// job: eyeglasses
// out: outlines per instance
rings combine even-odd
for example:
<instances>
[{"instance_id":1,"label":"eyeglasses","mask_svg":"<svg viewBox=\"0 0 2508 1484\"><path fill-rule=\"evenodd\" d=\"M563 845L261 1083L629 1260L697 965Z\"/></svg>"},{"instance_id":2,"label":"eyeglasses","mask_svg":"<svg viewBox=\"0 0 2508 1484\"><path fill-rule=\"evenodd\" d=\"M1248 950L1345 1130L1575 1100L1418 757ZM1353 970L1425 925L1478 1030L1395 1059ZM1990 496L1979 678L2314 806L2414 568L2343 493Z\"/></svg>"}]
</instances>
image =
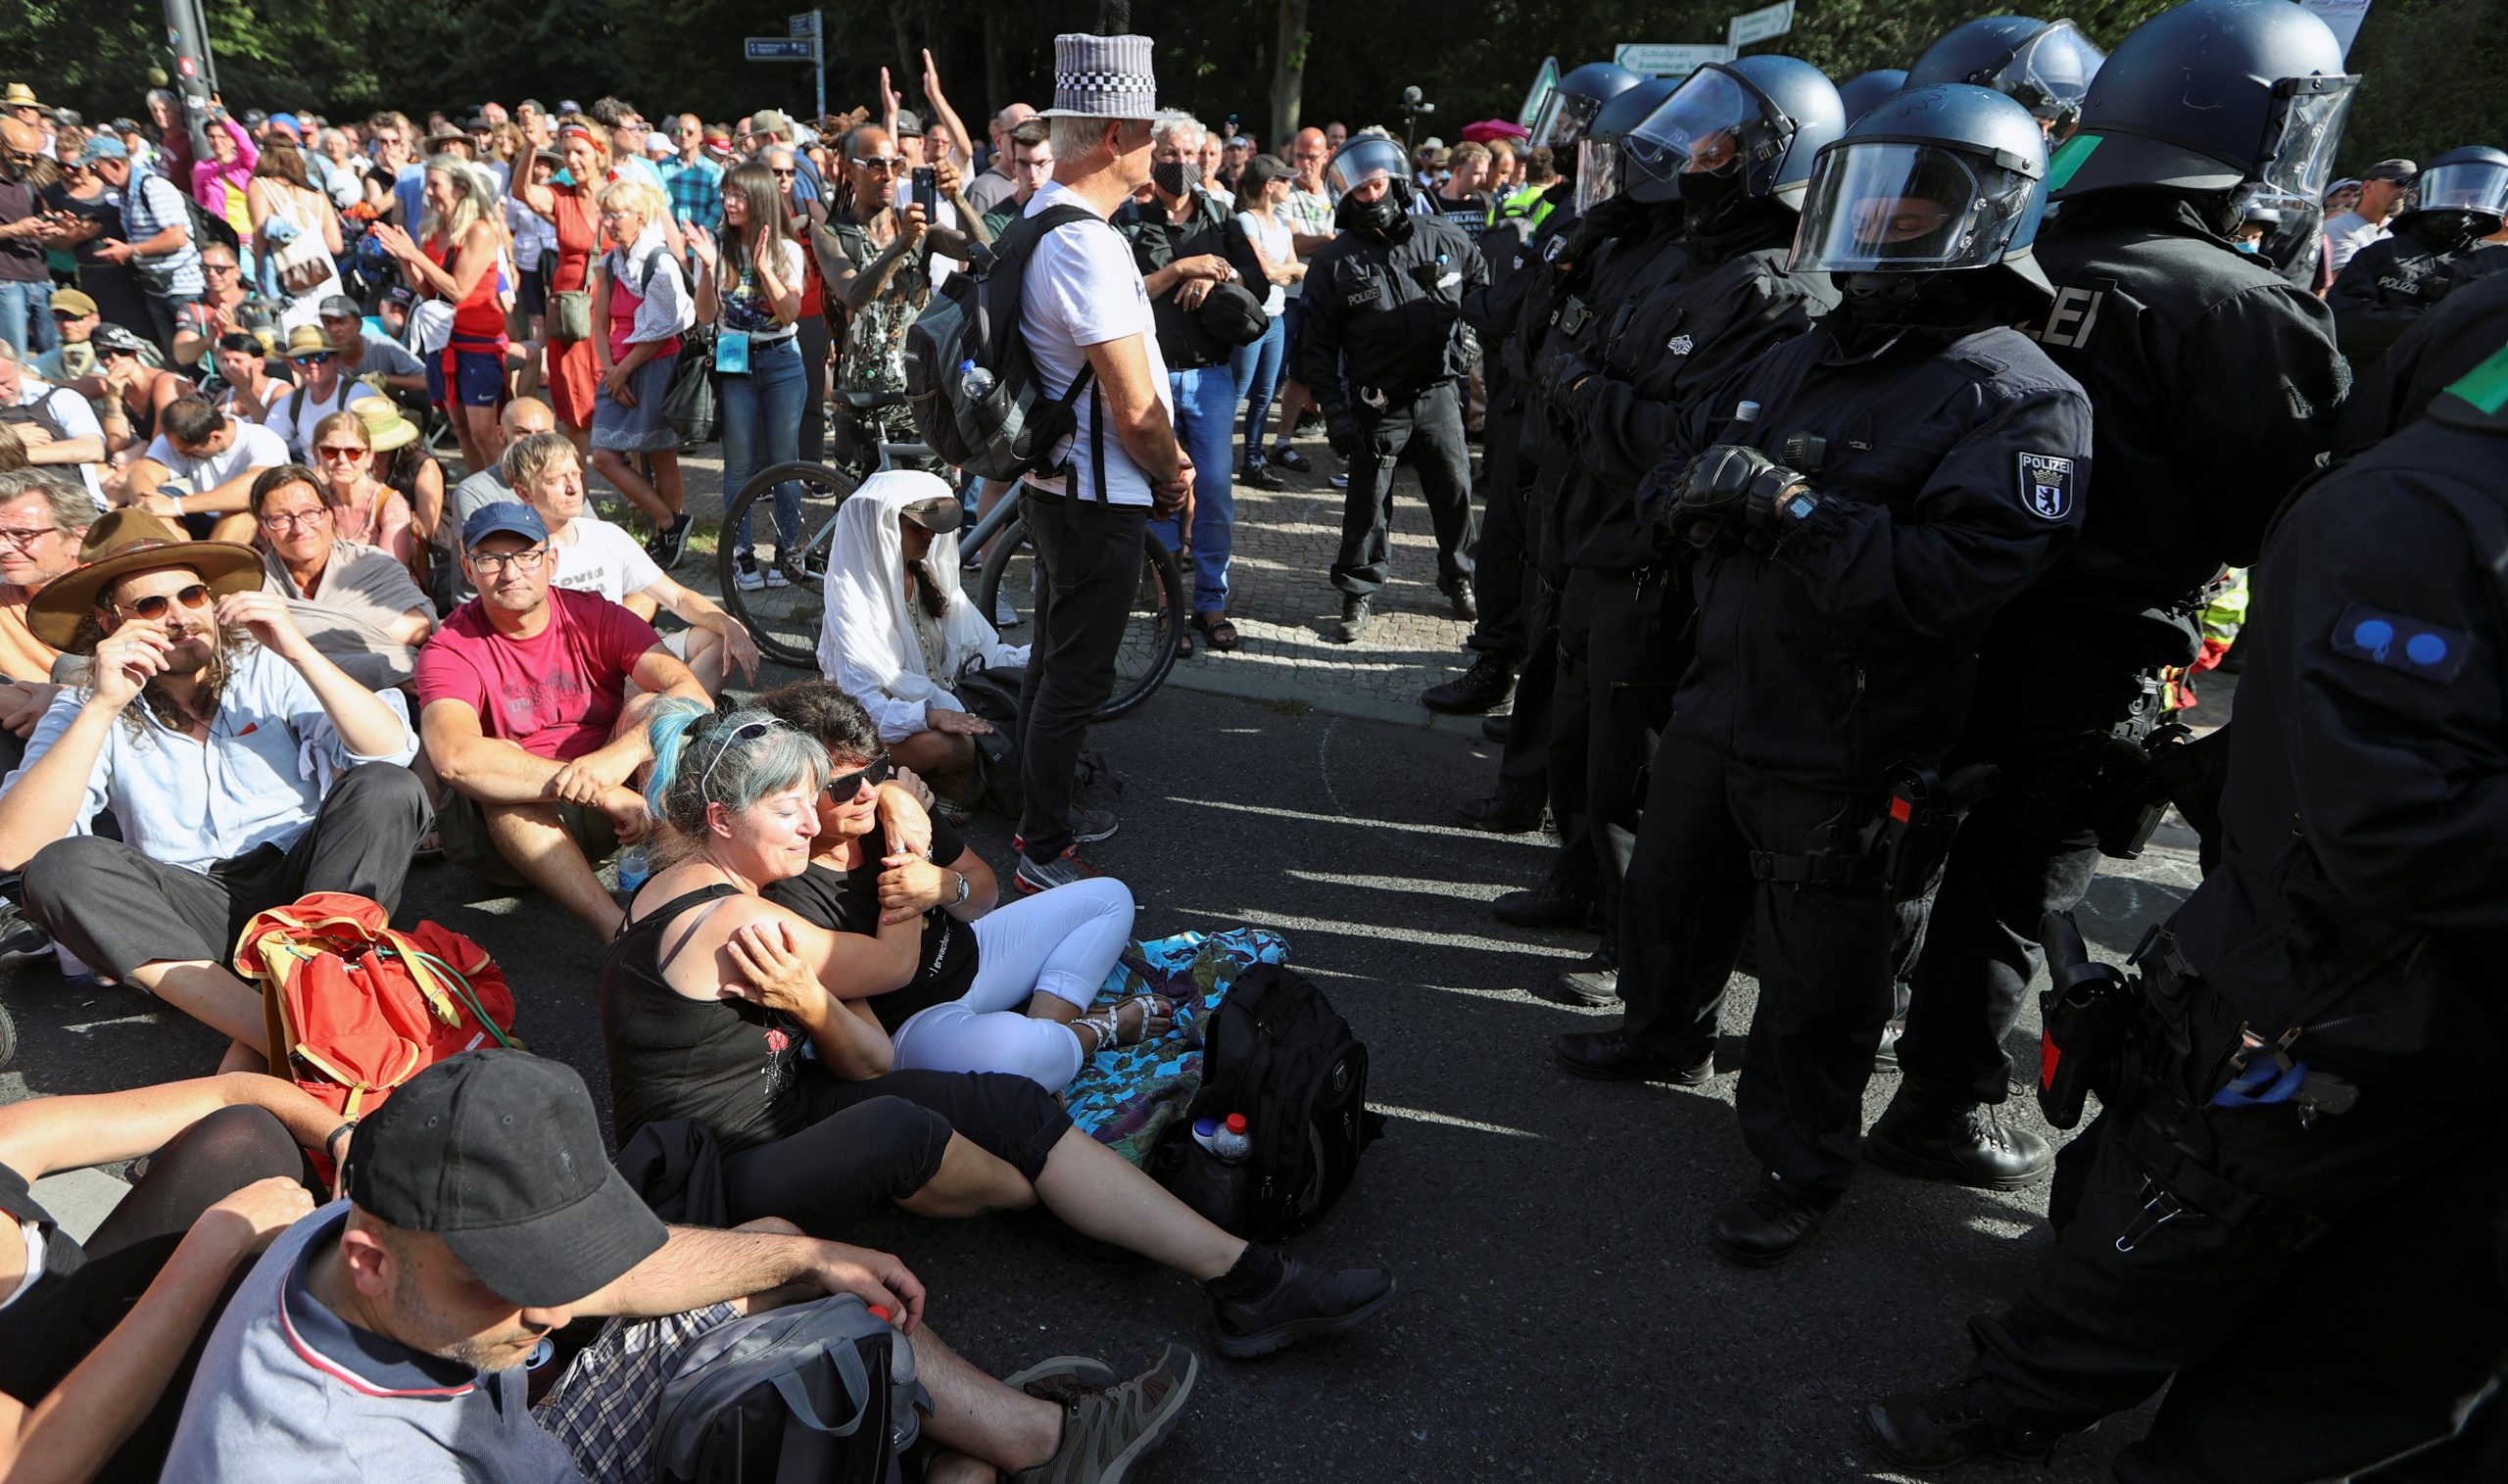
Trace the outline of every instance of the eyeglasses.
<instances>
[{"instance_id":1,"label":"eyeglasses","mask_svg":"<svg viewBox=\"0 0 2508 1484\"><path fill-rule=\"evenodd\" d=\"M537 570L554 554L549 548L536 547L518 551L506 553L472 552L469 559L482 574L492 577L500 575L509 566L519 571L527 572Z\"/></svg>"},{"instance_id":2,"label":"eyeglasses","mask_svg":"<svg viewBox=\"0 0 2508 1484\"><path fill-rule=\"evenodd\" d=\"M144 620L157 621L167 617L177 602L186 610L197 610L208 606L214 596L205 584L196 583L185 587L170 595L156 595L141 598L127 605L116 603L116 608L122 608Z\"/></svg>"},{"instance_id":3,"label":"eyeglasses","mask_svg":"<svg viewBox=\"0 0 2508 1484\"><path fill-rule=\"evenodd\" d=\"M316 506L303 511L281 512L265 512L260 517L261 523L272 529L280 531L314 527L329 513L326 506Z\"/></svg>"},{"instance_id":4,"label":"eyeglasses","mask_svg":"<svg viewBox=\"0 0 2508 1484\"><path fill-rule=\"evenodd\" d=\"M0 544L23 551L30 548L33 543L43 537L60 534L54 526L29 529L0 528Z\"/></svg>"},{"instance_id":5,"label":"eyeglasses","mask_svg":"<svg viewBox=\"0 0 2508 1484\"><path fill-rule=\"evenodd\" d=\"M363 459L369 452L366 448L360 446L337 446L325 445L316 447L314 451L318 456L325 458L335 458L353 461Z\"/></svg>"},{"instance_id":6,"label":"eyeglasses","mask_svg":"<svg viewBox=\"0 0 2508 1484\"><path fill-rule=\"evenodd\" d=\"M711 802L709 790L711 774L727 755L736 748L763 737L776 728L780 723L771 720L749 723L733 730L720 745L700 776L699 794L700 801Z\"/></svg>"},{"instance_id":7,"label":"eyeglasses","mask_svg":"<svg viewBox=\"0 0 2508 1484\"><path fill-rule=\"evenodd\" d=\"M835 802L844 802L856 797L865 783L875 788L888 782L893 777L893 767L891 759L885 752L879 759L856 771L832 778L826 786L827 795Z\"/></svg>"}]
</instances>

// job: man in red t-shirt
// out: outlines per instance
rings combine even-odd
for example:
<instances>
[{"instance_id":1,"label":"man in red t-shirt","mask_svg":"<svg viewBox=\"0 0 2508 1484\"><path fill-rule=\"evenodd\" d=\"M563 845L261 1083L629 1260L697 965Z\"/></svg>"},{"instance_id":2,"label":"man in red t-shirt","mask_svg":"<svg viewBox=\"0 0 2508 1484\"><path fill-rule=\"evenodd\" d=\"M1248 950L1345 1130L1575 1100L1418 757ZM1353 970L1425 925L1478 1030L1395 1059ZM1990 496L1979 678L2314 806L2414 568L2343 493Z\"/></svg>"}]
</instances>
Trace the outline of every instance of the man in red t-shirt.
<instances>
[{"instance_id":1,"label":"man in red t-shirt","mask_svg":"<svg viewBox=\"0 0 2508 1484\"><path fill-rule=\"evenodd\" d=\"M480 596L455 611L419 655L415 677L425 753L452 793L438 819L447 855L499 885L538 886L608 939L624 916L596 874L596 863L651 828L645 801L631 782L652 757L643 721L654 700L665 694L712 704L701 685L642 618L598 595L552 589L555 563L545 523L529 506L506 501L478 509L462 526L463 568Z\"/></svg>"}]
</instances>

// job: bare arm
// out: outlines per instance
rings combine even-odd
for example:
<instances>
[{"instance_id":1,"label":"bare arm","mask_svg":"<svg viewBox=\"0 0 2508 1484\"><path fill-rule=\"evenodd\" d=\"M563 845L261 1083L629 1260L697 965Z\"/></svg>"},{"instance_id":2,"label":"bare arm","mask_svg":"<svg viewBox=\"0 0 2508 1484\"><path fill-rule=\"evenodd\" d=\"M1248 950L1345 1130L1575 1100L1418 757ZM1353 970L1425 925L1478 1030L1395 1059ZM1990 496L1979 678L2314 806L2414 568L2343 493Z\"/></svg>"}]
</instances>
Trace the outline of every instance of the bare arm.
<instances>
[{"instance_id":1,"label":"bare arm","mask_svg":"<svg viewBox=\"0 0 2508 1484\"><path fill-rule=\"evenodd\" d=\"M89 779L124 705L139 687L103 674L108 669L135 663L152 676L162 665L166 646L161 638L153 646L116 635L99 646L96 658L100 684L110 688L110 694L93 695L78 705L64 728L0 797L0 871L21 872L38 850L74 831L83 810Z\"/></svg>"},{"instance_id":2,"label":"bare arm","mask_svg":"<svg viewBox=\"0 0 2508 1484\"><path fill-rule=\"evenodd\" d=\"M528 804L546 802L556 796L552 786L564 765L535 756L511 742L485 737L477 711L464 701L442 698L424 707L419 723L424 749L442 781L481 804ZM597 806L618 820L631 810L638 819L644 816L643 799L632 790L620 785L606 790Z\"/></svg>"},{"instance_id":3,"label":"bare arm","mask_svg":"<svg viewBox=\"0 0 2508 1484\"><path fill-rule=\"evenodd\" d=\"M763 1232L671 1227L664 1246L610 1284L572 1306L577 1316L656 1316L676 1314L798 1282L811 1284L828 1293L851 1292L884 1309L908 1332L921 1320L925 1297L922 1285L900 1262L887 1254L810 1238Z\"/></svg>"}]
</instances>

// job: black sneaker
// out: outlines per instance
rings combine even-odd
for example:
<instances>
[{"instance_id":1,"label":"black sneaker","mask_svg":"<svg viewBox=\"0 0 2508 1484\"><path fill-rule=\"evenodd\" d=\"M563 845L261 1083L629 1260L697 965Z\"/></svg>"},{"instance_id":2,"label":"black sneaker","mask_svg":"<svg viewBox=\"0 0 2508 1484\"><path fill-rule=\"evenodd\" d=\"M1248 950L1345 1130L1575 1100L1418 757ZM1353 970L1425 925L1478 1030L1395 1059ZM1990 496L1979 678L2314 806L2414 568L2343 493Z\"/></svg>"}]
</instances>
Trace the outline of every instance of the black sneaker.
<instances>
[{"instance_id":1,"label":"black sneaker","mask_svg":"<svg viewBox=\"0 0 2508 1484\"><path fill-rule=\"evenodd\" d=\"M1962 1380L1929 1393L1904 1393L1867 1406L1860 1416L1865 1434L1891 1462L1905 1469L1942 1468L1979 1455L1997 1459L2044 1464L2049 1461L2059 1434L2015 1420L2000 1420L1989 1415L1975 1397L1980 1381Z\"/></svg>"},{"instance_id":2,"label":"black sneaker","mask_svg":"<svg viewBox=\"0 0 2508 1484\"><path fill-rule=\"evenodd\" d=\"M1067 885L1095 878L1102 874L1081 858L1075 844L1050 861L1037 862L1022 852L1013 879L1013 886L1024 894L1034 894Z\"/></svg>"},{"instance_id":3,"label":"black sneaker","mask_svg":"<svg viewBox=\"0 0 2508 1484\"><path fill-rule=\"evenodd\" d=\"M1540 829L1544 807L1541 800L1519 801L1501 794L1468 802L1458 807L1457 818L1465 827L1496 834L1521 834Z\"/></svg>"},{"instance_id":4,"label":"black sneaker","mask_svg":"<svg viewBox=\"0 0 2508 1484\"><path fill-rule=\"evenodd\" d=\"M1477 654L1470 668L1461 676L1425 690L1421 697L1423 705L1431 711L1446 714L1482 714L1505 702L1514 691L1517 667L1511 658L1485 650Z\"/></svg>"},{"instance_id":5,"label":"black sneaker","mask_svg":"<svg viewBox=\"0 0 2508 1484\"><path fill-rule=\"evenodd\" d=\"M1067 819L1075 843L1095 843L1111 838L1120 831L1119 818L1111 811L1075 804L1068 812ZM1025 851L1024 834L1014 833L1012 843L1015 851Z\"/></svg>"},{"instance_id":6,"label":"black sneaker","mask_svg":"<svg viewBox=\"0 0 2508 1484\"><path fill-rule=\"evenodd\" d=\"M1055 1454L1043 1463L1011 1475L1016 1484L1122 1484L1132 1478L1140 1462L1172 1434L1191 1394L1198 1374L1198 1359L1181 1346L1169 1345L1157 1366L1117 1386L1080 1393L1065 1409L1061 1436Z\"/></svg>"},{"instance_id":7,"label":"black sneaker","mask_svg":"<svg viewBox=\"0 0 2508 1484\"><path fill-rule=\"evenodd\" d=\"M1248 1302L1214 1302L1214 1345L1224 1357L1242 1360L1270 1354L1302 1340L1351 1329L1370 1318L1388 1302L1396 1287L1394 1277L1383 1269L1364 1269L1327 1271L1294 1260L1284 1260L1282 1281L1266 1297Z\"/></svg>"},{"instance_id":8,"label":"black sneaker","mask_svg":"<svg viewBox=\"0 0 2508 1484\"><path fill-rule=\"evenodd\" d=\"M45 931L25 918L16 903L0 900L0 968L12 968L52 954L53 944Z\"/></svg>"},{"instance_id":9,"label":"black sneaker","mask_svg":"<svg viewBox=\"0 0 2508 1484\"><path fill-rule=\"evenodd\" d=\"M684 558L688 541L695 521L683 511L668 529L656 531L648 545L648 551L656 564L665 571L675 570Z\"/></svg>"},{"instance_id":10,"label":"black sneaker","mask_svg":"<svg viewBox=\"0 0 2508 1484\"><path fill-rule=\"evenodd\" d=\"M1276 444L1267 456L1268 463L1301 474L1311 472L1311 463L1302 454L1287 444Z\"/></svg>"},{"instance_id":11,"label":"black sneaker","mask_svg":"<svg viewBox=\"0 0 2508 1484\"><path fill-rule=\"evenodd\" d=\"M1242 466L1237 476L1237 483L1250 487L1271 491L1278 491L1285 488L1285 481L1265 461L1251 461Z\"/></svg>"},{"instance_id":12,"label":"black sneaker","mask_svg":"<svg viewBox=\"0 0 2508 1484\"><path fill-rule=\"evenodd\" d=\"M1327 637L1339 644L1356 644L1375 622L1372 599L1366 597L1349 597L1344 598L1340 617L1337 624Z\"/></svg>"}]
</instances>

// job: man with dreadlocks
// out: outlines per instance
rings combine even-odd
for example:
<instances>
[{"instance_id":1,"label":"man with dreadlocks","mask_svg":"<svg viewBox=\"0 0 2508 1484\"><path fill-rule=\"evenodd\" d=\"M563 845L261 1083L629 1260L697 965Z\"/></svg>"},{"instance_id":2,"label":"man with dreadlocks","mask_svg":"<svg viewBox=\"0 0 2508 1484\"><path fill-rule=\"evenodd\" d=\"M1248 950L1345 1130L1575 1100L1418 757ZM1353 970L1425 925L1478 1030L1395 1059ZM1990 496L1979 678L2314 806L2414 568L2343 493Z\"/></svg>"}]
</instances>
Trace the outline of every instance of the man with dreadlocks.
<instances>
[{"instance_id":1,"label":"man with dreadlocks","mask_svg":"<svg viewBox=\"0 0 2508 1484\"><path fill-rule=\"evenodd\" d=\"M280 598L263 593L260 555L242 545L190 541L157 514L122 508L98 519L81 547L82 565L47 583L27 603L26 625L41 640L69 653L91 656L87 684L59 694L35 729L22 765L0 788L0 870L24 870L25 913L95 971L142 988L238 1042L229 1065L250 1065L243 1052L265 1053L260 996L222 963L248 918L314 890L350 891L395 908L413 850L431 817L422 787L407 767L418 745L397 694L366 691L306 641ZM110 808L121 839L90 834L97 813Z\"/></svg>"}]
</instances>

